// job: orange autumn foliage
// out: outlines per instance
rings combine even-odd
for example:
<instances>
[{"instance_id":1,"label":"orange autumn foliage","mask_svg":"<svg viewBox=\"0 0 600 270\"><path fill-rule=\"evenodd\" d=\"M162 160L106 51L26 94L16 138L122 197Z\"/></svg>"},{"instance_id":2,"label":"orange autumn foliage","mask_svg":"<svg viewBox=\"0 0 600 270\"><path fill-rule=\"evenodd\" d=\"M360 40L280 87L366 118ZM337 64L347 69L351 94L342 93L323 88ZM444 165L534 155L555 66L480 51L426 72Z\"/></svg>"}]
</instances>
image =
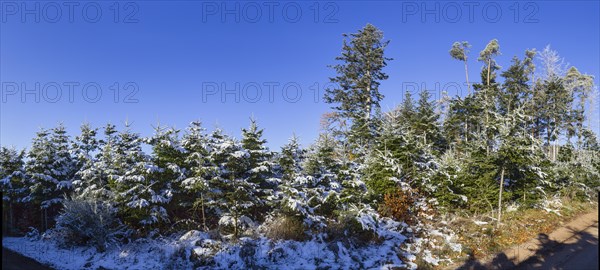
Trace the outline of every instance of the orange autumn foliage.
<instances>
[{"instance_id":1,"label":"orange autumn foliage","mask_svg":"<svg viewBox=\"0 0 600 270\"><path fill-rule=\"evenodd\" d=\"M385 194L383 201L379 206L379 212L384 216L386 216L398 221L403 221L408 224L413 224L416 220L417 214L414 210L415 197L414 193L404 191L400 189L396 189L395 191Z\"/></svg>"}]
</instances>

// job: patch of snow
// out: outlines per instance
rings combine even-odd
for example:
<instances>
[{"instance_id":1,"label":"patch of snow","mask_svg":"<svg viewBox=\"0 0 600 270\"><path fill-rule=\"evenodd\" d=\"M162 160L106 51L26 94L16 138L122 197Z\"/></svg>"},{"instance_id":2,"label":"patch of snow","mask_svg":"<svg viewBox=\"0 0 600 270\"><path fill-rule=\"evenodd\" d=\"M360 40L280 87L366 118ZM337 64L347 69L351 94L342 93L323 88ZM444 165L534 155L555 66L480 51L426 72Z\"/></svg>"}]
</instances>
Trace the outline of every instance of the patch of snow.
<instances>
[{"instance_id":1,"label":"patch of snow","mask_svg":"<svg viewBox=\"0 0 600 270\"><path fill-rule=\"evenodd\" d=\"M439 259L435 258L431 255L431 251L427 250L425 250L423 259L424 261L429 263L435 266L437 266L439 263Z\"/></svg>"},{"instance_id":2,"label":"patch of snow","mask_svg":"<svg viewBox=\"0 0 600 270\"><path fill-rule=\"evenodd\" d=\"M512 204L508 206L506 210L506 212L512 212L517 211L519 206L515 204Z\"/></svg>"},{"instance_id":3,"label":"patch of snow","mask_svg":"<svg viewBox=\"0 0 600 270\"><path fill-rule=\"evenodd\" d=\"M235 152L231 154L234 158L239 158L237 159L244 158L245 158L249 156L249 153L246 151L235 151Z\"/></svg>"}]
</instances>

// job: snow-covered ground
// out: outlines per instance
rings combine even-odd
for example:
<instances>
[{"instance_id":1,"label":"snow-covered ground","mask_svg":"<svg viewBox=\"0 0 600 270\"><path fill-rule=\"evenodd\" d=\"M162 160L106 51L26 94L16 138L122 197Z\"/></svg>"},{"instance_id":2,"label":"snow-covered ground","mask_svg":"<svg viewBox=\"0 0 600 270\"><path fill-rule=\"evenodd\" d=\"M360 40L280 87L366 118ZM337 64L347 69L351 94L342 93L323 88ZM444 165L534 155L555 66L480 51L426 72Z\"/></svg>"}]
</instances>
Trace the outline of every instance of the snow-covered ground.
<instances>
[{"instance_id":1,"label":"snow-covered ground","mask_svg":"<svg viewBox=\"0 0 600 270\"><path fill-rule=\"evenodd\" d=\"M377 240L373 242L355 244L347 239L330 240L324 232L313 234L309 240L303 241L281 240L277 241L264 237L267 226L263 225L250 229L244 233L254 237L245 237L235 240L231 238L194 230L173 235L138 239L125 244L116 244L111 246L104 252L99 252L93 247L66 247L62 243L60 233L54 230L50 230L40 237L34 233L32 237L7 237L2 240L4 247L58 269L390 269L397 266L406 269L416 269L417 257L433 265L450 260L435 256L437 249L449 248L455 252L461 252L461 246L455 242L456 238L453 232L445 227L436 228L421 223L412 226L372 213L372 215L362 214L359 219L360 224L377 235Z\"/></svg>"},{"instance_id":2,"label":"snow-covered ground","mask_svg":"<svg viewBox=\"0 0 600 270\"><path fill-rule=\"evenodd\" d=\"M273 241L263 237L258 239L242 238L235 242L212 240L207 233L196 231L190 231L179 237L160 237L156 239L139 239L131 243L112 247L102 253L91 247L61 247L58 242L50 238L33 239L25 237L7 237L2 240L4 247L57 269L247 269L251 268L284 269L389 269L396 267L416 269L414 261L417 257L413 254L399 249L400 245L406 238L399 233L389 235L382 243L359 247L352 247L342 242L328 242L315 239L311 241ZM441 260L433 256L430 250L423 250L424 260L436 265ZM399 259L399 254L406 258L406 263ZM422 242L424 238L417 241Z\"/></svg>"},{"instance_id":3,"label":"snow-covered ground","mask_svg":"<svg viewBox=\"0 0 600 270\"><path fill-rule=\"evenodd\" d=\"M31 258L39 262L50 266L56 269L98 269L100 266L108 269L163 269L165 260L169 255L170 246L166 245L160 245L159 241L146 245L139 243L132 244L118 248L114 248L102 253L97 252L95 248L91 247L80 247L64 248L58 247L56 242L48 239L35 240L24 237L5 237L2 242L4 247Z\"/></svg>"},{"instance_id":4,"label":"snow-covered ground","mask_svg":"<svg viewBox=\"0 0 600 270\"><path fill-rule=\"evenodd\" d=\"M384 269L392 266L417 267L412 262L404 263L397 257L399 242L405 239L400 233L394 238L381 243L358 248L352 248L341 242L326 242L317 240L300 242L294 241L279 241L275 242L265 238L251 239L242 237L236 244L209 239L208 234L197 231L191 231L178 238L167 237L150 240L142 239L117 247L113 247L101 254L92 247L82 247L62 248L53 239L32 239L25 237L7 237L2 240L4 247L58 269L113 269L246 269L255 267L273 269L359 269Z\"/></svg>"}]
</instances>

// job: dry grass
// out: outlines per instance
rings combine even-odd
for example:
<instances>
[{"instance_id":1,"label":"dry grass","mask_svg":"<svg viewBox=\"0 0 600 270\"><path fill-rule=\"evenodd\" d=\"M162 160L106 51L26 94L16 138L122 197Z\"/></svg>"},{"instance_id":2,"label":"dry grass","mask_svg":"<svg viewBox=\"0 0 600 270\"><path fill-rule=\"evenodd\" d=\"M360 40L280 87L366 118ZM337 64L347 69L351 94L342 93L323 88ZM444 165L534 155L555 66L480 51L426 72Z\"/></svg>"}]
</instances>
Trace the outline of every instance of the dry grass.
<instances>
[{"instance_id":1,"label":"dry grass","mask_svg":"<svg viewBox=\"0 0 600 270\"><path fill-rule=\"evenodd\" d=\"M284 216L280 216L273 220L267 227L266 236L271 239L276 240L292 240L301 241L306 238L305 231L305 227L301 219L294 217Z\"/></svg>"}]
</instances>

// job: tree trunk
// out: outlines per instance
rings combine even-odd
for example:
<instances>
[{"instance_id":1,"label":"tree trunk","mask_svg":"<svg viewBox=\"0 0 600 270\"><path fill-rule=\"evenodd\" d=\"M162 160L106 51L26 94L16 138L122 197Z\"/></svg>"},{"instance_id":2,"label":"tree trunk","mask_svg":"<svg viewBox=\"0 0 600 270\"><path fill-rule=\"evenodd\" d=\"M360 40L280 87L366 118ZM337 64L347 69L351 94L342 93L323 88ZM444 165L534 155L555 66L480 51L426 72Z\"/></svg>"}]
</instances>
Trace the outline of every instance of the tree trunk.
<instances>
[{"instance_id":1,"label":"tree trunk","mask_svg":"<svg viewBox=\"0 0 600 270\"><path fill-rule=\"evenodd\" d=\"M534 118L532 118L532 126L531 133L533 138L536 138L536 133L537 125L536 107L536 96L535 83L533 79L533 73L532 75L532 93L531 106L532 116L533 114Z\"/></svg>"},{"instance_id":2,"label":"tree trunk","mask_svg":"<svg viewBox=\"0 0 600 270\"><path fill-rule=\"evenodd\" d=\"M484 135L486 150L486 156L489 156L490 149L489 148L489 144L487 131L489 123L489 115L487 109L486 110L486 121L485 125L486 125L484 129ZM487 99L487 93L486 94L486 101ZM485 91L487 92L487 90Z\"/></svg>"},{"instance_id":3,"label":"tree trunk","mask_svg":"<svg viewBox=\"0 0 600 270\"><path fill-rule=\"evenodd\" d=\"M366 74L368 81L366 91L366 96L367 94L366 101L366 106L365 111L366 109L365 116L365 120L364 126L365 124L368 134L367 147L370 148L370 121L372 105L371 88L371 84L370 71L368 70Z\"/></svg>"},{"instance_id":4,"label":"tree trunk","mask_svg":"<svg viewBox=\"0 0 600 270\"><path fill-rule=\"evenodd\" d=\"M41 219L40 232L41 232L45 231L46 227L46 221L47 217L46 208L43 208L41 212Z\"/></svg>"},{"instance_id":5,"label":"tree trunk","mask_svg":"<svg viewBox=\"0 0 600 270\"><path fill-rule=\"evenodd\" d=\"M468 143L468 122L465 121L465 142Z\"/></svg>"},{"instance_id":6,"label":"tree trunk","mask_svg":"<svg viewBox=\"0 0 600 270\"><path fill-rule=\"evenodd\" d=\"M10 234L13 231L14 227L14 221L13 206L12 202L9 202L8 217L8 225L7 227L8 231L6 231Z\"/></svg>"},{"instance_id":7,"label":"tree trunk","mask_svg":"<svg viewBox=\"0 0 600 270\"><path fill-rule=\"evenodd\" d=\"M3 200L2 219L2 232L4 236L7 233L8 229L8 217L7 219L8 212L6 208L5 210L5 203Z\"/></svg>"},{"instance_id":8,"label":"tree trunk","mask_svg":"<svg viewBox=\"0 0 600 270\"><path fill-rule=\"evenodd\" d=\"M471 94L469 81L468 74L468 67L466 59L465 59L464 63L465 67L466 81L468 89L468 95L470 95ZM465 121L465 142L468 142L468 121Z\"/></svg>"},{"instance_id":9,"label":"tree trunk","mask_svg":"<svg viewBox=\"0 0 600 270\"><path fill-rule=\"evenodd\" d=\"M547 147L548 145L547 154L549 158L553 157L551 156L552 152L550 151L551 147L551 138L550 140L551 134L550 128L549 125L546 129L547 136L546 141Z\"/></svg>"},{"instance_id":10,"label":"tree trunk","mask_svg":"<svg viewBox=\"0 0 600 270\"><path fill-rule=\"evenodd\" d=\"M202 217L203 227L206 232L208 229L206 225L206 221L205 212L204 203L203 194L201 191L201 205Z\"/></svg>"},{"instance_id":11,"label":"tree trunk","mask_svg":"<svg viewBox=\"0 0 600 270\"><path fill-rule=\"evenodd\" d=\"M502 206L502 197L504 181L504 178L505 170L503 166L501 172L500 188L499 195L498 208L498 212L497 227L499 227L501 222Z\"/></svg>"},{"instance_id":12,"label":"tree trunk","mask_svg":"<svg viewBox=\"0 0 600 270\"><path fill-rule=\"evenodd\" d=\"M368 79L368 81L366 87L366 106L365 110L366 110L365 120L366 120L370 119L371 105L372 102L371 97L371 84L370 71L368 70L367 69L366 76Z\"/></svg>"},{"instance_id":13,"label":"tree trunk","mask_svg":"<svg viewBox=\"0 0 600 270\"><path fill-rule=\"evenodd\" d=\"M466 81L468 89L468 93L469 95L471 94L469 81L468 72L468 67L466 59L464 62L465 67Z\"/></svg>"},{"instance_id":14,"label":"tree trunk","mask_svg":"<svg viewBox=\"0 0 600 270\"><path fill-rule=\"evenodd\" d=\"M237 212L235 213L234 214L234 238L237 239L238 237L238 216Z\"/></svg>"},{"instance_id":15,"label":"tree trunk","mask_svg":"<svg viewBox=\"0 0 600 270\"><path fill-rule=\"evenodd\" d=\"M491 66L491 59L492 58L488 59L488 63L487 78L487 85L489 88L490 84L490 80Z\"/></svg>"},{"instance_id":16,"label":"tree trunk","mask_svg":"<svg viewBox=\"0 0 600 270\"><path fill-rule=\"evenodd\" d=\"M489 144L487 134L487 130L489 122L489 117L487 105L489 96L490 77L491 67L491 57L488 61L487 82L487 87L485 91L484 100L486 106L485 107L487 108L484 108L485 112L486 121L485 123L484 136L486 148L486 156L489 156Z\"/></svg>"}]
</instances>

